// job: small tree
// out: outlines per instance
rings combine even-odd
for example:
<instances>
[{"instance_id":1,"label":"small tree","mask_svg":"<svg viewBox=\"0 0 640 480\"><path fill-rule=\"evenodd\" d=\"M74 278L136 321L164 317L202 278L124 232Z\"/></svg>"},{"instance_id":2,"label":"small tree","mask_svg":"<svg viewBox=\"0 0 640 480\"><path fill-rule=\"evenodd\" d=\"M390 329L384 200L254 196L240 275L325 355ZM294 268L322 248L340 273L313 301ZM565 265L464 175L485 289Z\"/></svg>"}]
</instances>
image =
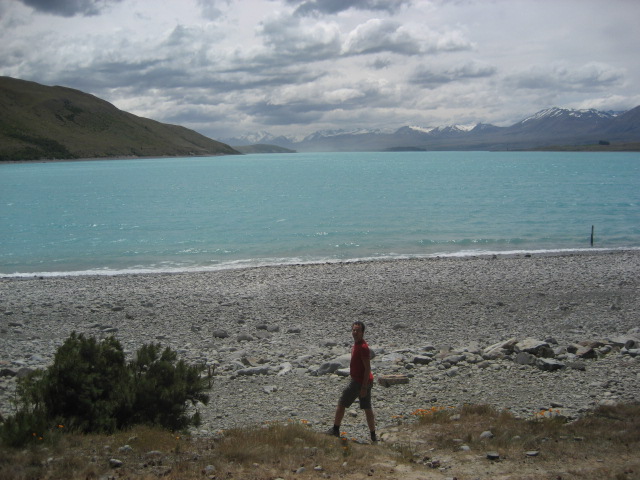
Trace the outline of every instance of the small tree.
<instances>
[{"instance_id":1,"label":"small tree","mask_svg":"<svg viewBox=\"0 0 640 480\"><path fill-rule=\"evenodd\" d=\"M192 366L177 358L177 354L168 347L161 352L161 345L144 345L137 351L135 360L127 364L121 344L112 336L100 342L74 332L56 352L53 363L47 370L35 372L19 382L17 392L19 400L17 414L0 422L0 437L7 445L19 445L25 442L33 435L32 431L42 431L45 425L64 425L68 429L84 432L100 432L109 433L136 423L156 424L174 430L181 429L198 422L198 415L187 416L187 401L194 405L198 402L207 403L209 398L205 393L208 381L199 376L204 367Z\"/></svg>"},{"instance_id":2,"label":"small tree","mask_svg":"<svg viewBox=\"0 0 640 480\"><path fill-rule=\"evenodd\" d=\"M84 432L112 432L129 424L134 400L131 377L127 369L123 350L120 344L114 337L110 337L99 343L93 338L87 338L74 332L56 352L53 365L47 370L39 386L45 410L49 418L59 418L65 421L68 426Z\"/></svg>"},{"instance_id":3,"label":"small tree","mask_svg":"<svg viewBox=\"0 0 640 480\"><path fill-rule=\"evenodd\" d=\"M209 397L202 392L207 388L207 380L200 377L202 368L188 365L182 360L177 360L177 354L168 347L163 350L160 344L148 344L137 350L136 359L128 365L133 373L135 388L134 423L146 423L159 424L174 431L195 423L196 418L187 416L187 401L195 406L199 402L207 405Z\"/></svg>"}]
</instances>

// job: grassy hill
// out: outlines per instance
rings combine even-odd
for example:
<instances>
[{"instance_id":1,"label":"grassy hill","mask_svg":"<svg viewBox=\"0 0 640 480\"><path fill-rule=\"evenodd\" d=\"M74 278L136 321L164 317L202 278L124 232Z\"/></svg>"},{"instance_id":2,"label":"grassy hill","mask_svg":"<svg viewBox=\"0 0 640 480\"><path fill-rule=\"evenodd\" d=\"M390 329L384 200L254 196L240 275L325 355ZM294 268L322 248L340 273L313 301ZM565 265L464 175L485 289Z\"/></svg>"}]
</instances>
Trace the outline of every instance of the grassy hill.
<instances>
[{"instance_id":1,"label":"grassy hill","mask_svg":"<svg viewBox=\"0 0 640 480\"><path fill-rule=\"evenodd\" d=\"M180 126L161 123L122 111L111 104L92 95L76 90L60 86L51 87L8 77L0 77L0 161L19 160L128 157L210 155L239 154L236 150L227 145L208 138L192 130Z\"/></svg>"}]
</instances>

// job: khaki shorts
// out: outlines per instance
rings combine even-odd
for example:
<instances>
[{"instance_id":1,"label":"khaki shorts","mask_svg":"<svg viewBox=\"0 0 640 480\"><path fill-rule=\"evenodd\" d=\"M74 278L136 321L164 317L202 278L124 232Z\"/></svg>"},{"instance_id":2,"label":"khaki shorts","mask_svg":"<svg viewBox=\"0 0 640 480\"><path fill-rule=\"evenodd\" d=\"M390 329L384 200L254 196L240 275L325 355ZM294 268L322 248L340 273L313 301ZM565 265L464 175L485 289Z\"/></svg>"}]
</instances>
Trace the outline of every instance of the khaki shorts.
<instances>
[{"instance_id":1,"label":"khaki shorts","mask_svg":"<svg viewBox=\"0 0 640 480\"><path fill-rule=\"evenodd\" d=\"M360 407L362 409L371 409L371 397L372 383L369 384L367 390L367 395L364 397L359 397L362 384L352 379L351 378L350 382L343 391L338 404L346 408L350 407L356 399L359 399Z\"/></svg>"}]
</instances>

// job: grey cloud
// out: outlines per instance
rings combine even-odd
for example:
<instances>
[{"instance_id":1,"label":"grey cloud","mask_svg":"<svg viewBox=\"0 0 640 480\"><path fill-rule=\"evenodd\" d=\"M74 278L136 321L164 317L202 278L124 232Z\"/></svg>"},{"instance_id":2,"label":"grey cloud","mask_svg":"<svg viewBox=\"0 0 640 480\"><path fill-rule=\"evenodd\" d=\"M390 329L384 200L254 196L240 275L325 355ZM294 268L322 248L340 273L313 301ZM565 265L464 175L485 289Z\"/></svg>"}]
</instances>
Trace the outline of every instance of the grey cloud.
<instances>
[{"instance_id":1,"label":"grey cloud","mask_svg":"<svg viewBox=\"0 0 640 480\"><path fill-rule=\"evenodd\" d=\"M317 23L305 28L301 25L299 19L283 16L263 23L259 32L263 37L266 45L272 49L274 59L279 58L287 62L296 61L305 62L323 60L339 55L341 47L340 33L335 26L327 24Z\"/></svg>"},{"instance_id":2,"label":"grey cloud","mask_svg":"<svg viewBox=\"0 0 640 480\"><path fill-rule=\"evenodd\" d=\"M592 63L575 69L564 67L545 68L533 67L528 70L509 75L505 80L506 84L516 88L536 90L545 89L552 89L560 91L585 90L608 88L623 83L625 76L625 71L604 64Z\"/></svg>"},{"instance_id":3,"label":"grey cloud","mask_svg":"<svg viewBox=\"0 0 640 480\"><path fill-rule=\"evenodd\" d=\"M387 58L378 58L371 62L369 66L374 69L377 70L382 70L391 66L393 64L392 63L391 59Z\"/></svg>"},{"instance_id":4,"label":"grey cloud","mask_svg":"<svg viewBox=\"0 0 640 480\"><path fill-rule=\"evenodd\" d=\"M222 14L222 10L217 6L223 2L228 4L230 0L198 0L197 2L200 7L201 11L203 17L209 20L215 20L219 18Z\"/></svg>"},{"instance_id":5,"label":"grey cloud","mask_svg":"<svg viewBox=\"0 0 640 480\"><path fill-rule=\"evenodd\" d=\"M495 75L497 69L493 66L476 62L470 62L463 65L447 69L432 68L424 66L417 68L410 78L411 83L423 86L430 88L434 88L444 84L469 79L489 77Z\"/></svg>"},{"instance_id":6,"label":"grey cloud","mask_svg":"<svg viewBox=\"0 0 640 480\"><path fill-rule=\"evenodd\" d=\"M277 104L272 104L268 102L258 102L240 107L242 111L270 125L289 125L313 123L321 119L325 111L331 109L326 105L320 105L303 102L299 103Z\"/></svg>"},{"instance_id":7,"label":"grey cloud","mask_svg":"<svg viewBox=\"0 0 640 480\"><path fill-rule=\"evenodd\" d=\"M348 96L344 99L340 94L333 96L331 90L319 91L317 95L311 95L306 98L298 98L285 104L266 101L254 103L241 107L243 112L255 117L264 123L274 125L288 125L303 124L321 121L333 112L339 111L341 118L345 112L358 116L363 107L381 107L387 105L396 105L393 100L386 97L377 86L365 82L351 86L352 90L358 94Z\"/></svg>"},{"instance_id":8,"label":"grey cloud","mask_svg":"<svg viewBox=\"0 0 640 480\"><path fill-rule=\"evenodd\" d=\"M334 14L351 9L375 11L385 11L389 13L394 13L400 10L403 5L410 5L413 0L317 0L287 0L288 4L298 5L295 11L295 15L305 16L323 14Z\"/></svg>"},{"instance_id":9,"label":"grey cloud","mask_svg":"<svg viewBox=\"0 0 640 480\"><path fill-rule=\"evenodd\" d=\"M420 41L403 28L401 24L388 20L372 19L359 26L350 33L345 43L344 52L348 55L355 55L385 52L390 52L407 55L414 55L419 54L421 50Z\"/></svg>"},{"instance_id":10,"label":"grey cloud","mask_svg":"<svg viewBox=\"0 0 640 480\"><path fill-rule=\"evenodd\" d=\"M357 27L347 36L343 50L344 55L360 55L384 52L394 53L408 56L470 50L473 46L461 33L455 30L443 33L429 32L422 32L418 34L409 30L396 21L373 18Z\"/></svg>"},{"instance_id":11,"label":"grey cloud","mask_svg":"<svg viewBox=\"0 0 640 480\"><path fill-rule=\"evenodd\" d=\"M19 0L24 4L38 11L66 17L72 17L76 15L89 16L98 15L111 4L118 3L123 0Z\"/></svg>"}]
</instances>

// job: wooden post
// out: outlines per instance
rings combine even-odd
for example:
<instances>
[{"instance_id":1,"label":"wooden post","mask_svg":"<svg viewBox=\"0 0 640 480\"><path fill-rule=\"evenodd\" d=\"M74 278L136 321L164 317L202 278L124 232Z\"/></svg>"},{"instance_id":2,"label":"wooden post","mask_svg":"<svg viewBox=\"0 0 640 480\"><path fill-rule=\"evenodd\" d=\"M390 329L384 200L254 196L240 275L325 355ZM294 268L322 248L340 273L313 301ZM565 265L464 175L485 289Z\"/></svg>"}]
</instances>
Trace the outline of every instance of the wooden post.
<instances>
[{"instance_id":1,"label":"wooden post","mask_svg":"<svg viewBox=\"0 0 640 480\"><path fill-rule=\"evenodd\" d=\"M594 243L594 225L592 225L591 232L591 236L590 243L592 247Z\"/></svg>"}]
</instances>

